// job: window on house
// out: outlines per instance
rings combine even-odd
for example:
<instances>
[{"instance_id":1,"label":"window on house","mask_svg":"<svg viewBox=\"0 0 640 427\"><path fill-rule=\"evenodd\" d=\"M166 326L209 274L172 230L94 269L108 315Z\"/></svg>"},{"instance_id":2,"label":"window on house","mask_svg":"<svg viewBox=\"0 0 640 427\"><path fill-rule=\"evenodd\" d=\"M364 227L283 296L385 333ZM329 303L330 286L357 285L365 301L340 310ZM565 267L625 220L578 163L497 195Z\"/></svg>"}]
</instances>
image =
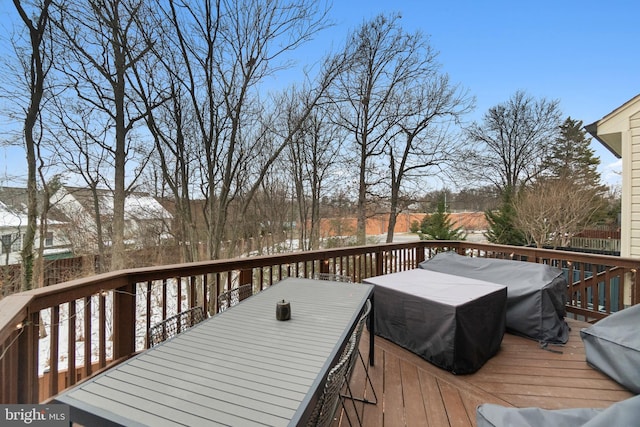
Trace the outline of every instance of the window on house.
<instances>
[{"instance_id":1,"label":"window on house","mask_svg":"<svg viewBox=\"0 0 640 427\"><path fill-rule=\"evenodd\" d=\"M25 234L17 233L13 236L12 248L11 248L13 252L20 252L22 249L22 243L24 235Z\"/></svg>"},{"instance_id":2,"label":"window on house","mask_svg":"<svg viewBox=\"0 0 640 427\"><path fill-rule=\"evenodd\" d=\"M12 237L11 233L6 235L2 235L1 238L1 244L0 253L7 253L11 252Z\"/></svg>"},{"instance_id":3,"label":"window on house","mask_svg":"<svg viewBox=\"0 0 640 427\"><path fill-rule=\"evenodd\" d=\"M45 246L48 247L53 246L54 242L53 232L48 232L46 233L45 242Z\"/></svg>"}]
</instances>

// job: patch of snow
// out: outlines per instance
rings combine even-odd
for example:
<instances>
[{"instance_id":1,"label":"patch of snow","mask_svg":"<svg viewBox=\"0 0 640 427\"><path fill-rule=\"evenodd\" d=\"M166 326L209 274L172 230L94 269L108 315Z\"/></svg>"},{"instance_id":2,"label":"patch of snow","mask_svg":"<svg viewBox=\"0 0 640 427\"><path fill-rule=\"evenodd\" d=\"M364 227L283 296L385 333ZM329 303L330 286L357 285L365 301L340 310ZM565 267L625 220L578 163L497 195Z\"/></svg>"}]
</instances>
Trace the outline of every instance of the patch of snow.
<instances>
[{"instance_id":1,"label":"patch of snow","mask_svg":"<svg viewBox=\"0 0 640 427\"><path fill-rule=\"evenodd\" d=\"M77 369L85 364L84 353L85 346L89 341L91 348L91 363L97 363L99 359L99 338L100 334L99 311L99 295L93 295L87 304L84 299L75 301L75 338L75 364ZM64 371L68 369L69 327L69 303L60 304L58 326L58 371ZM39 377L50 369L51 361L51 329L52 309L46 309L40 311L40 321L47 335L39 340ZM145 348L146 338L146 298L147 288L146 284L138 284L136 292L136 323L135 327L136 351ZM105 351L107 360L112 359L113 351L113 291L106 291L105 296ZM167 317L187 308L187 287L182 283L182 300L178 305L177 296L177 280L167 280ZM151 287L151 326L162 319L162 281L156 281ZM84 329L84 318L87 305L90 305L91 317L91 330L88 334Z\"/></svg>"}]
</instances>

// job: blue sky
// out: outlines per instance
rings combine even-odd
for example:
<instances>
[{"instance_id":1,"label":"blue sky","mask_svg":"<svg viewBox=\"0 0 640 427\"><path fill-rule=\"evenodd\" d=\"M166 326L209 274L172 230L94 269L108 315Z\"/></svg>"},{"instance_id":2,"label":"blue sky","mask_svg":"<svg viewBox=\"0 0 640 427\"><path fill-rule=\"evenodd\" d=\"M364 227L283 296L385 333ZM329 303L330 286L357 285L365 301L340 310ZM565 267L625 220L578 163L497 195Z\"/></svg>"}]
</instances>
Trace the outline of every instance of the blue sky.
<instances>
[{"instance_id":1,"label":"blue sky","mask_svg":"<svg viewBox=\"0 0 640 427\"><path fill-rule=\"evenodd\" d=\"M316 61L333 46L342 44L348 32L379 13L401 13L403 27L407 32L420 31L429 36L430 44L438 53L442 70L450 75L452 82L462 84L476 99L476 111L469 116L469 120L479 120L489 108L507 100L519 89L533 96L559 100L562 113L589 125L640 93L640 26L637 22L640 11L640 2L631 0L583 1L566 0L525 2L517 1L438 1L398 0L394 2L373 0L336 0L329 15L336 25L319 35L313 42L299 50L300 62ZM595 140L592 146L601 160L601 171L606 182L616 182L617 178L609 175L611 169L620 169L618 160ZM1 0L0 5L0 42L5 43L14 7L9 1ZM9 164L19 164L15 150L0 149L0 182Z\"/></svg>"},{"instance_id":2,"label":"blue sky","mask_svg":"<svg viewBox=\"0 0 640 427\"><path fill-rule=\"evenodd\" d=\"M594 1L539 0L533 1L436 1L400 0L394 2L364 0L335 2L331 15L338 25L331 32L332 39L380 13L400 12L403 28L408 31L420 31L429 36L431 45L438 52L442 70L450 75L452 82L462 84L476 99L476 110L469 119L479 121L488 109L507 100L519 89L533 96L559 100L562 113L589 125L640 93L640 26L637 21L640 16L640 2L628 0ZM595 140L592 147L601 160L601 171L607 182L617 182L619 177L610 175L610 169L620 170L620 162Z\"/></svg>"}]
</instances>

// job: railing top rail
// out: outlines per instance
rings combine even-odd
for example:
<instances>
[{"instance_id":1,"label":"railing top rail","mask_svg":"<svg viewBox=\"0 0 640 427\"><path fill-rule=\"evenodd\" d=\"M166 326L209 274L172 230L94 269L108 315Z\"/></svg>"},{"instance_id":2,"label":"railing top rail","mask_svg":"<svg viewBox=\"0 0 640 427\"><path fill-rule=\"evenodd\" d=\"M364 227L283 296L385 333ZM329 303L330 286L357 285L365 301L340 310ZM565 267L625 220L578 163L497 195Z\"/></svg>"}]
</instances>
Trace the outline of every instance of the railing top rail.
<instances>
[{"instance_id":1,"label":"railing top rail","mask_svg":"<svg viewBox=\"0 0 640 427\"><path fill-rule=\"evenodd\" d=\"M10 295L1 300L0 330L3 335L7 335L8 326L18 322L13 318L24 318L29 313L101 292L119 288L128 284L175 277L183 277L245 269L263 266L283 264L290 262L302 262L338 256L347 256L373 252L423 246L422 242L411 242L409 243L393 243L290 253L262 255L244 258L237 258L155 266L121 270L72 280L62 283ZM10 316L3 313L22 313ZM447 245L453 245L458 242L448 242Z\"/></svg>"},{"instance_id":2,"label":"railing top rail","mask_svg":"<svg viewBox=\"0 0 640 427\"><path fill-rule=\"evenodd\" d=\"M540 258L558 259L562 258L569 259L573 261L606 265L615 265L623 267L634 268L640 266L640 259L607 255L594 254L561 250L528 247L524 246L514 246L485 243L475 243L463 241L456 242L459 247L469 249L475 249L484 250L488 252L508 252L515 254L533 256Z\"/></svg>"},{"instance_id":3,"label":"railing top rail","mask_svg":"<svg viewBox=\"0 0 640 427\"><path fill-rule=\"evenodd\" d=\"M613 265L625 268L636 269L640 267L640 260L631 258L534 248L458 241L426 241L403 243L387 243L371 245L278 254L272 254L242 258L204 261L121 270L73 280L8 296L0 301L0 342L8 336L13 329L13 325L25 318L29 313L101 292L119 288L128 284L162 279L220 273L232 270L240 270L272 265L328 259L333 257L357 255L408 248L431 247L447 247L453 249L472 249L489 252L502 252L528 256L536 258L563 259L572 261L605 265Z\"/></svg>"}]
</instances>

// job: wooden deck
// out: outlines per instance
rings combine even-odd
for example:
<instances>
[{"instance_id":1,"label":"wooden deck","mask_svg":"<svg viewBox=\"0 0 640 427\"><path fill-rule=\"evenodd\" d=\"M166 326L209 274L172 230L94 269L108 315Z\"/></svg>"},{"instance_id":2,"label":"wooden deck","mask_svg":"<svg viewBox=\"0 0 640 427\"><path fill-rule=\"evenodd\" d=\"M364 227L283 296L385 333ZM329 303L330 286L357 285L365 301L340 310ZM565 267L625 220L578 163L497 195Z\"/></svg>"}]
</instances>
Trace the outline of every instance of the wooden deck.
<instances>
[{"instance_id":1,"label":"wooden deck","mask_svg":"<svg viewBox=\"0 0 640 427\"><path fill-rule=\"evenodd\" d=\"M505 334L500 352L474 374L456 376L431 364L414 354L380 337L375 338L375 366L369 369L378 399L377 405L356 402L358 409L363 416L363 425L368 427L425 426L476 426L476 407L483 403L493 403L505 406L522 407L534 406L549 409L584 407L602 408L635 395L586 364L583 344L578 331L589 324L568 319L571 329L569 342L564 346L550 347L551 351L540 348L538 342L509 334ZM351 382L355 395L363 395L362 387L366 382L359 362ZM368 351L368 334L364 332L360 350L366 355ZM342 411L333 426L349 426ZM345 401L352 421L357 425L356 417L350 401ZM365 396L372 396L369 390Z\"/></svg>"}]
</instances>

